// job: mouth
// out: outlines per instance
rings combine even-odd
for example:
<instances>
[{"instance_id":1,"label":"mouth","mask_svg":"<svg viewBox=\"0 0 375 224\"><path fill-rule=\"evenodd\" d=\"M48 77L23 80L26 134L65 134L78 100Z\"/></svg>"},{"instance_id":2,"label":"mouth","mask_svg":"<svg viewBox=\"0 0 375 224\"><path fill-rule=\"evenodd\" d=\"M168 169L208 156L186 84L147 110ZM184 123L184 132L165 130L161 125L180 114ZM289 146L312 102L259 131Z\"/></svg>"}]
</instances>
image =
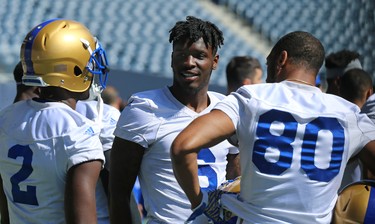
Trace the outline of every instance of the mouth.
<instances>
[{"instance_id":1,"label":"mouth","mask_svg":"<svg viewBox=\"0 0 375 224\"><path fill-rule=\"evenodd\" d=\"M198 74L190 73L181 73L181 76L185 81L192 82L198 79L199 77L199 75Z\"/></svg>"},{"instance_id":2,"label":"mouth","mask_svg":"<svg viewBox=\"0 0 375 224\"><path fill-rule=\"evenodd\" d=\"M182 73L181 75L186 78L189 78L199 76L197 74L187 73Z\"/></svg>"}]
</instances>

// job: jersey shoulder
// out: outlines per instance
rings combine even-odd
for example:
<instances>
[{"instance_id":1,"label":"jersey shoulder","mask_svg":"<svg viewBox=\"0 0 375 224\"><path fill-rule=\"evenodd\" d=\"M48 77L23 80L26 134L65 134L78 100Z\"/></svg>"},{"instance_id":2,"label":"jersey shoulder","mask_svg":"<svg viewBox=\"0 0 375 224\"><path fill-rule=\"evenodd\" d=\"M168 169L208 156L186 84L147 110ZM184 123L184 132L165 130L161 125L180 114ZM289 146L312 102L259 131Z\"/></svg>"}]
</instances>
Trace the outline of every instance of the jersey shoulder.
<instances>
[{"instance_id":1,"label":"jersey shoulder","mask_svg":"<svg viewBox=\"0 0 375 224\"><path fill-rule=\"evenodd\" d=\"M6 113L4 113L0 119L6 121L3 126L8 135L12 136L18 139L29 139L31 138L36 140L52 138L64 135L75 130L87 129L91 128L93 132L98 132L98 130L94 123L71 108L65 104L57 102L37 102L32 100L28 100L19 104L16 104L8 109Z\"/></svg>"}]
</instances>

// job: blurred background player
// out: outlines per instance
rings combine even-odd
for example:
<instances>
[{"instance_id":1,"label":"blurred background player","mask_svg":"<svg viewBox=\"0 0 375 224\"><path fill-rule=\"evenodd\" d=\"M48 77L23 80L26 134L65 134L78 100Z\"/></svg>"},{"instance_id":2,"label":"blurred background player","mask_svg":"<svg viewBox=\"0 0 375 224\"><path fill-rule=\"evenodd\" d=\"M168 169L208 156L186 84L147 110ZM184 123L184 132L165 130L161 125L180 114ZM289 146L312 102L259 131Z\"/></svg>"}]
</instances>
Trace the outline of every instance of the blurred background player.
<instances>
[{"instance_id":1,"label":"blurred background player","mask_svg":"<svg viewBox=\"0 0 375 224\"><path fill-rule=\"evenodd\" d=\"M339 95L345 99L355 104L361 109L367 100L373 93L372 80L371 76L367 72L362 69L355 68L347 71L340 78ZM341 186L339 190L340 191L349 184L365 179L368 179L369 175L371 175L371 172L363 166L358 157L354 157L348 162L343 178Z\"/></svg>"},{"instance_id":2,"label":"blurred background player","mask_svg":"<svg viewBox=\"0 0 375 224\"><path fill-rule=\"evenodd\" d=\"M126 102L120 97L119 93L115 87L113 86L107 86L103 91L101 94L101 96L103 100L104 103L112 106L120 111L122 111L125 106L126 106Z\"/></svg>"},{"instance_id":3,"label":"blurred background player","mask_svg":"<svg viewBox=\"0 0 375 224\"><path fill-rule=\"evenodd\" d=\"M169 40L172 44L171 66L173 71L173 85L132 95L121 115L115 131L115 138L111 152L110 185L111 198L110 215L112 223L131 223L129 209L123 206L125 202L129 205L129 198L138 174L143 196L145 208L147 212L147 223L184 223L192 212L189 201L177 182L173 173L170 155L170 146L176 135L195 118L209 112L225 95L214 92L208 91L209 82L212 71L217 68L219 57L217 53L218 49L224 43L223 33L211 22L188 16L185 21L178 21L170 31ZM199 165L200 186L205 190L213 190L226 180L226 167L238 170L239 166L232 163L237 161L238 150L225 141L211 147L202 149L198 157ZM201 216L199 220L205 223L209 222L206 217ZM238 176L240 170L236 172L227 171L232 175ZM236 155L231 157L226 158L229 153ZM228 175L229 180L235 178Z\"/></svg>"},{"instance_id":4,"label":"blurred background player","mask_svg":"<svg viewBox=\"0 0 375 224\"><path fill-rule=\"evenodd\" d=\"M324 49L322 43L310 33L299 31L285 34L272 49L267 59L267 84L249 85L244 86L218 103L211 112L196 119L177 136L172 145L171 154L176 178L188 196L193 208L214 214L208 196L214 196L217 191L209 194L202 192L197 184L196 155L202 146L207 147L233 135L237 137L240 151L241 165L241 195L222 194L220 203L239 217L244 223L301 223L330 223L342 177L347 161L353 156L359 153L365 164L370 166L375 171L375 126L367 116L359 113L358 107L339 97L324 93L315 86L315 79L324 60Z\"/></svg>"},{"instance_id":5,"label":"blurred background player","mask_svg":"<svg viewBox=\"0 0 375 224\"><path fill-rule=\"evenodd\" d=\"M119 109L113 106L106 103L99 98L102 94L107 88L107 86L101 93L94 97L94 99L80 100L77 103L76 107L76 111L93 121L99 124L101 128L99 136L101 141L106 162L105 164L105 168L101 170L100 175L96 189L96 200L97 208L98 224L108 224L110 223L108 206L109 202L108 200L109 198L108 186L109 182L109 174L110 154L113 142L114 137L113 133L120 115ZM132 196L132 215L134 223L141 223L141 219L138 213L138 208L135 200ZM115 103L114 100L110 102Z\"/></svg>"},{"instance_id":6,"label":"blurred background player","mask_svg":"<svg viewBox=\"0 0 375 224\"><path fill-rule=\"evenodd\" d=\"M375 86L373 86L373 91L374 93L369 97L365 103L362 108L362 113L366 113L372 121L374 124L375 122L375 90Z\"/></svg>"},{"instance_id":7,"label":"blurred background player","mask_svg":"<svg viewBox=\"0 0 375 224\"><path fill-rule=\"evenodd\" d=\"M339 95L345 99L355 104L361 109L368 99L373 93L372 79L370 74L362 69L356 68L355 69L351 69L344 73L342 77L340 78L340 82Z\"/></svg>"},{"instance_id":8,"label":"blurred background player","mask_svg":"<svg viewBox=\"0 0 375 224\"><path fill-rule=\"evenodd\" d=\"M330 94L339 95L340 91L339 89L340 83L340 79L346 71L355 68L363 69L360 60L360 54L356 52L348 50L342 50L337 52L329 54L325 59L326 77L326 81L328 86L326 92Z\"/></svg>"},{"instance_id":9,"label":"blurred background player","mask_svg":"<svg viewBox=\"0 0 375 224\"><path fill-rule=\"evenodd\" d=\"M0 114L1 127L0 132L0 172L3 184L2 190L7 197L2 199L0 203L2 208L8 204L9 214L1 214L2 218L8 216L11 223L44 223L49 220L58 223L96 223L95 187L104 161L104 157L99 137L100 128L94 123L75 111L77 100L89 98L89 89L93 84L93 76L106 76L106 64L101 64L104 50L98 47L96 40L87 28L80 23L71 20L53 19L44 22L33 28L24 39L21 49L21 58L24 74L22 82L26 85L40 86L40 97L21 101L6 108ZM105 83L94 84L104 86Z\"/></svg>"},{"instance_id":10,"label":"blurred background player","mask_svg":"<svg viewBox=\"0 0 375 224\"><path fill-rule=\"evenodd\" d=\"M13 103L20 101L20 100L31 99L35 97L39 97L40 92L40 88L36 86L27 86L22 83L22 80L23 72L21 60L15 67L13 71L14 81L15 79L16 84L16 88L17 88L15 97Z\"/></svg>"},{"instance_id":11,"label":"blurred background player","mask_svg":"<svg viewBox=\"0 0 375 224\"><path fill-rule=\"evenodd\" d=\"M355 68L362 69L362 66L360 62L360 54L354 51L345 49L329 54L325 59L326 76L327 88L326 93L332 94L340 96L340 87L341 77L348 71ZM343 182L342 187L341 185L340 190L347 185L346 184L360 180L362 177L362 164L358 159L354 158L349 161L349 162L344 173ZM342 90L343 94L346 90Z\"/></svg>"},{"instance_id":12,"label":"blurred background player","mask_svg":"<svg viewBox=\"0 0 375 224\"><path fill-rule=\"evenodd\" d=\"M263 73L261 65L258 59L248 56L236 56L231 59L227 65L226 69L227 89L227 95L235 91L243 85L262 83L262 77Z\"/></svg>"}]
</instances>

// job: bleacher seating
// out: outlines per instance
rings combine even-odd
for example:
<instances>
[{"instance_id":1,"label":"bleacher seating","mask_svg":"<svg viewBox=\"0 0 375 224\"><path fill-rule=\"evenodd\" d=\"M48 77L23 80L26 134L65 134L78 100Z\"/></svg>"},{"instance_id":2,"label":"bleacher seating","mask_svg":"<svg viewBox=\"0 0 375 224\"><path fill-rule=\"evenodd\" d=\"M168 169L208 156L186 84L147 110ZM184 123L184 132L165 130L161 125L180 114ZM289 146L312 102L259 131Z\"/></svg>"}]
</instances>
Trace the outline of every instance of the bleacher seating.
<instances>
[{"instance_id":1,"label":"bleacher seating","mask_svg":"<svg viewBox=\"0 0 375 224\"><path fill-rule=\"evenodd\" d=\"M110 65L113 69L129 70L157 76L173 77L170 65L171 46L168 41L170 28L179 20L183 20L188 15L193 15L213 22L223 30L225 38L225 44L219 52L221 64L212 76L212 84L226 85L225 74L225 66L231 57L238 54L257 56L263 63L265 56L256 52L247 44L205 10L194 0L125 0L87 0L83 1L77 0L0 0L1 4L0 11L0 54L1 60L0 65L11 71L19 59L19 48L26 33L35 25L50 18L64 18L73 19L83 23L99 38L106 50Z\"/></svg>"},{"instance_id":2,"label":"bleacher seating","mask_svg":"<svg viewBox=\"0 0 375 224\"><path fill-rule=\"evenodd\" d=\"M87 0L83 1L75 0L0 0L0 50L0 70L11 71L19 59L19 48L23 38L33 26L45 20L56 17L73 19L83 23L96 35L105 47L112 68L124 70L131 70L156 76L171 77L170 60L171 46L168 40L169 30L177 20L183 19L188 15L193 15L212 21L224 31L225 43L220 52L220 61L219 66L212 76L212 84L225 85L225 65L233 55L251 55L257 57L265 67L265 54L254 50L251 46L218 20L194 0L125 0ZM375 12L375 1L361 0L352 1L348 0L298 0L210 0L222 7L226 7L249 24L251 28L259 33L273 44L283 35L294 30L304 30L312 33L322 41L326 49L327 54L344 48L358 51L362 56L363 67L374 76L375 72Z\"/></svg>"},{"instance_id":3,"label":"bleacher seating","mask_svg":"<svg viewBox=\"0 0 375 224\"><path fill-rule=\"evenodd\" d=\"M303 30L311 33L320 39L325 47L327 54L344 49L356 51L361 54L363 66L365 70L372 74L375 82L375 40L374 36L375 30L375 1L363 0L328 0L330 1L322 0L282 0L213 0L216 4L224 6L228 8L249 23L250 25L273 43L286 33L296 30Z\"/></svg>"}]
</instances>

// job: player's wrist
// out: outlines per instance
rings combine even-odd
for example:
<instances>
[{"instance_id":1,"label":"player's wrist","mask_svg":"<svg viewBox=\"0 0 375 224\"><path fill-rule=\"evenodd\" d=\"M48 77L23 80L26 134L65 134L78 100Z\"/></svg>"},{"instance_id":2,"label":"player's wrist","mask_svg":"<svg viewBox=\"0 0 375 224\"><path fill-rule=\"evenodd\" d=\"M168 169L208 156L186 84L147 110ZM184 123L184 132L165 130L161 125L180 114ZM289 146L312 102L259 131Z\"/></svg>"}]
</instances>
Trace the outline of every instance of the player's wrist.
<instances>
[{"instance_id":1,"label":"player's wrist","mask_svg":"<svg viewBox=\"0 0 375 224\"><path fill-rule=\"evenodd\" d=\"M191 203L191 208L193 211L200 207L202 207L203 204L205 204L204 207L207 204L208 200L208 196L207 192L200 191L197 197L197 200L196 201Z\"/></svg>"}]
</instances>

